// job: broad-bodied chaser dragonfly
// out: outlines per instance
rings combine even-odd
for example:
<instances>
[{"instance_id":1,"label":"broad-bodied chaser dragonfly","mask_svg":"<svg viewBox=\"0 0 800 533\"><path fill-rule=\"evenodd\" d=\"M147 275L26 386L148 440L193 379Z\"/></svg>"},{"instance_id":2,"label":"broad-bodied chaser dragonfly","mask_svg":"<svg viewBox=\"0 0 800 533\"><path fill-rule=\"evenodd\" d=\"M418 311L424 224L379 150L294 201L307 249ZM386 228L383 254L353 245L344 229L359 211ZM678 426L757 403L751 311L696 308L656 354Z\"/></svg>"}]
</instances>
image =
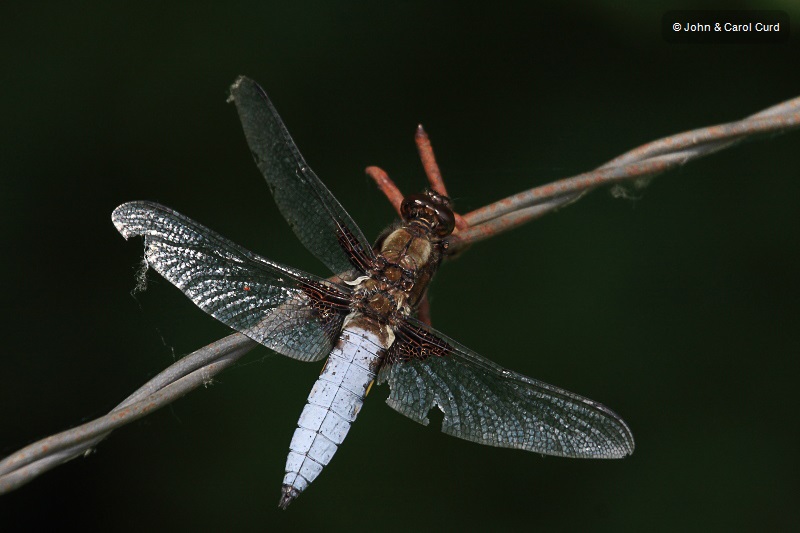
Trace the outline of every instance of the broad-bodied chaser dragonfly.
<instances>
[{"instance_id":1,"label":"broad-bodied chaser dragonfly","mask_svg":"<svg viewBox=\"0 0 800 533\"><path fill-rule=\"evenodd\" d=\"M231 88L231 99L235 102L249 146L279 208L302 243L333 272L334 278L324 279L260 257L194 221L162 205L142 201L126 203L113 210L112 221L123 237L144 236L146 262L209 315L278 353L307 363L328 358L301 414L289 448L279 506L285 509L322 471L342 443L374 381L389 384L388 406L426 426L428 411L437 406L443 413L442 432L482 444L575 458L621 458L633 452L634 436L621 418L602 404L498 366L415 318L418 306L447 250L449 236L454 230L454 216L449 198L431 190L404 198L401 209L402 220L383 233L372 247L353 220L305 162L265 92L254 82L241 76Z\"/></svg>"}]
</instances>

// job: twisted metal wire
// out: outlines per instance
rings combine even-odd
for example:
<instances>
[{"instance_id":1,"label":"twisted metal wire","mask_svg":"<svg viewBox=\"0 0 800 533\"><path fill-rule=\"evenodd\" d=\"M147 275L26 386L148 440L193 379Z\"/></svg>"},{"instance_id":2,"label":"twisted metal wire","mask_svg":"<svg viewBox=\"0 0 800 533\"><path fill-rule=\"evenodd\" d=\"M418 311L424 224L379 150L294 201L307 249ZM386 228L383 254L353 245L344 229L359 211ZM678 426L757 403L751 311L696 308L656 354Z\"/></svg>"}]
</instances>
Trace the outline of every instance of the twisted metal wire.
<instances>
[{"instance_id":1,"label":"twisted metal wire","mask_svg":"<svg viewBox=\"0 0 800 533\"><path fill-rule=\"evenodd\" d=\"M740 121L698 129L656 140L625 153L593 171L560 180L522 192L464 215L468 227L454 235L451 247L457 249L516 227L575 201L588 192L601 186L651 177L692 160L721 150L760 134L785 132L800 126L800 96L769 108ZM107 415L79 426L48 437L27 446L0 461L0 494L10 492L56 466L89 452L115 429L138 419L176 400L192 390L211 381L215 375L232 365L258 344L242 334L234 333L186 356L163 371L127 398Z\"/></svg>"},{"instance_id":2,"label":"twisted metal wire","mask_svg":"<svg viewBox=\"0 0 800 533\"><path fill-rule=\"evenodd\" d=\"M463 215L469 227L456 233L450 241L451 249L456 250L514 228L575 201L595 188L627 181L645 180L695 159L709 155L761 134L785 132L800 126L800 96L771 107L739 121L697 129L670 136L648 143L623 154L592 171L563 179L516 194Z\"/></svg>"},{"instance_id":3,"label":"twisted metal wire","mask_svg":"<svg viewBox=\"0 0 800 533\"><path fill-rule=\"evenodd\" d=\"M216 374L229 367L258 344L244 335L236 333L214 342L184 357L150 380L106 415L84 424L43 439L25 447L0 461L0 494L12 491L52 468L89 452L115 429L138 419L174 401L201 385L209 383Z\"/></svg>"}]
</instances>

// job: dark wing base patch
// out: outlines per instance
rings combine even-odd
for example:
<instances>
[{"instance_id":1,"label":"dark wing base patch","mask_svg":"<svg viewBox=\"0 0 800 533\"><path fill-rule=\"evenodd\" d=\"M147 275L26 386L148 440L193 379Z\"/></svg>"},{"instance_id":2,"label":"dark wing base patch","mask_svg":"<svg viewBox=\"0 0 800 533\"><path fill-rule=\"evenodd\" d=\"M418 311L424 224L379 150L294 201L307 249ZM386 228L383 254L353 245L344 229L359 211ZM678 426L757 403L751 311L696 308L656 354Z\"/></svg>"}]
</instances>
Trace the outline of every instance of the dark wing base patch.
<instances>
[{"instance_id":1,"label":"dark wing base patch","mask_svg":"<svg viewBox=\"0 0 800 533\"><path fill-rule=\"evenodd\" d=\"M230 89L231 100L235 103L250 150L262 174L269 185L278 208L304 246L342 279L351 279L347 274L355 263L353 257L344 250L338 239L345 233L351 244L360 250L361 256L374 261L374 254L367 240L350 216L315 174L305 161L264 90L253 81L245 77L239 77Z\"/></svg>"},{"instance_id":2,"label":"dark wing base patch","mask_svg":"<svg viewBox=\"0 0 800 533\"><path fill-rule=\"evenodd\" d=\"M237 245L198 223L166 207L151 202L131 202L119 206L112 214L113 223L124 237L143 236L145 240L145 259L148 265L183 292L201 309L225 324L283 355L304 361L317 361L327 356L341 329L344 318L349 311L350 295L349 288L335 285L325 280L265 259Z\"/></svg>"},{"instance_id":3,"label":"dark wing base patch","mask_svg":"<svg viewBox=\"0 0 800 533\"><path fill-rule=\"evenodd\" d=\"M442 428L444 433L485 445L521 449L549 455L580 458L621 458L633 452L634 446L633 436L624 421L615 413L603 405L567 391L503 368L417 321L409 318L409 326L399 326L395 340L386 363L379 373L378 383L388 383L391 390L387 404L402 414L424 425L428 425L427 413L436 406L444 413Z\"/></svg>"}]
</instances>

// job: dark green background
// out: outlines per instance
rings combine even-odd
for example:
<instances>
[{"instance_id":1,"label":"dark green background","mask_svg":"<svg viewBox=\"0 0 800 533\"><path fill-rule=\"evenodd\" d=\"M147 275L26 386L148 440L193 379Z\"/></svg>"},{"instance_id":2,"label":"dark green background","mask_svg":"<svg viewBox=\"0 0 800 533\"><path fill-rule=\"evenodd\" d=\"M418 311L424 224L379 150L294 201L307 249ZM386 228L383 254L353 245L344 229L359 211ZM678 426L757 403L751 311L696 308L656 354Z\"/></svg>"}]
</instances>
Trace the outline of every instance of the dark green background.
<instances>
[{"instance_id":1,"label":"dark green background","mask_svg":"<svg viewBox=\"0 0 800 533\"><path fill-rule=\"evenodd\" d=\"M425 185L413 142L414 127L422 121L430 133L451 193L463 213L527 188L594 168L628 149L666 135L739 118L800 94L800 12L788 2L750 2L749 7L790 9L795 34L788 45L734 46L667 45L660 36L661 13L687 3L625 8L613 1L537 9L533 4L347 3L116 3L111 6L51 2L0 8L0 250L3 354L0 360L0 454L101 415L174 359L229 332L155 275L147 292L131 298L142 242L125 242L110 223L110 211L125 200L150 199L171 206L266 257L325 276L325 268L301 247L277 211L246 147L227 88L239 73L264 85L310 164L370 237L392 220L392 211L362 170L370 163L383 166L407 193ZM0 500L0 529L77 526L89 530L160 530L380 529L693 530L780 530L798 522L798 399L800 132L744 144L661 176L636 201L616 200L603 190L554 215L479 245L442 268L432 288L434 326L500 364L604 402L625 417L637 439L636 453L623 461L568 460L478 446L418 425L382 405L388 389L376 388L332 464L286 513L276 508L289 439L321 364L303 364L258 350L209 386L116 433L89 458L70 462Z\"/></svg>"}]
</instances>

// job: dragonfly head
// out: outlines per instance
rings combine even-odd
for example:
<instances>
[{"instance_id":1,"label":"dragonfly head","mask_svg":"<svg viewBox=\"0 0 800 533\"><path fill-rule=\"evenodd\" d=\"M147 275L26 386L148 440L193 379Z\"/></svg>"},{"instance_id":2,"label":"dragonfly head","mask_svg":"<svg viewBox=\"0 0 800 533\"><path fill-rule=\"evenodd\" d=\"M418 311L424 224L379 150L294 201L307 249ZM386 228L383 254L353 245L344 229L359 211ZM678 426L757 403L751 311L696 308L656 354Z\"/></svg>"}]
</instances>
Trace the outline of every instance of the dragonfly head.
<instances>
[{"instance_id":1,"label":"dragonfly head","mask_svg":"<svg viewBox=\"0 0 800 533\"><path fill-rule=\"evenodd\" d=\"M455 220L449 198L430 189L426 189L423 193L410 195L404 198L400 211L404 222L423 226L433 234L439 237L445 237L453 232L455 225Z\"/></svg>"}]
</instances>

